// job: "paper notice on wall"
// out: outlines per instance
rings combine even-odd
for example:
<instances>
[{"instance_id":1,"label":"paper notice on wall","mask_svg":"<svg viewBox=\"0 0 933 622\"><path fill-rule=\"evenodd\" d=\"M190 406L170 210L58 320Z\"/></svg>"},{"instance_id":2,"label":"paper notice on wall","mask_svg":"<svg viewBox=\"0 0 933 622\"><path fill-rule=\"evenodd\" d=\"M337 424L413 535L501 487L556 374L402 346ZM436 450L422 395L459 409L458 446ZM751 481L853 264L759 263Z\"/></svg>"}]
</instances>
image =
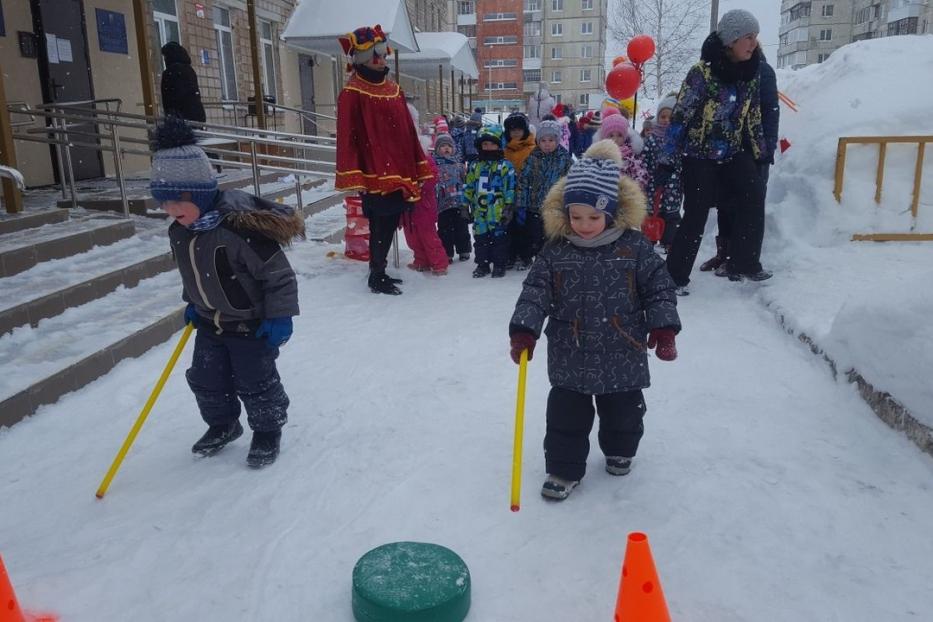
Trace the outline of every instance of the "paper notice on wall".
<instances>
[{"instance_id":1,"label":"paper notice on wall","mask_svg":"<svg viewBox=\"0 0 933 622\"><path fill-rule=\"evenodd\" d=\"M57 38L55 35L46 33L48 62L56 64L60 62L57 42Z\"/></svg>"},{"instance_id":2,"label":"paper notice on wall","mask_svg":"<svg viewBox=\"0 0 933 622\"><path fill-rule=\"evenodd\" d=\"M72 47L69 39L59 38L58 37L57 42L58 53L60 62L73 62Z\"/></svg>"}]
</instances>

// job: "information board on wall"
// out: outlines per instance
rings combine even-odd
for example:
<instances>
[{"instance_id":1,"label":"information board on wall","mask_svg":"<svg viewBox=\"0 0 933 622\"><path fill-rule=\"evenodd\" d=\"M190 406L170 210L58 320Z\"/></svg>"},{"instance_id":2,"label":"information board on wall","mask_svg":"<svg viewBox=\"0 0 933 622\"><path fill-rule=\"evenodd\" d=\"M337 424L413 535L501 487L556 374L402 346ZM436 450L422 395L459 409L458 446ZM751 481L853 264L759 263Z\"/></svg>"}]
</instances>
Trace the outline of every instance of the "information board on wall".
<instances>
[{"instance_id":1,"label":"information board on wall","mask_svg":"<svg viewBox=\"0 0 933 622\"><path fill-rule=\"evenodd\" d=\"M124 14L117 12L96 8L96 19L100 51L115 53L128 54L128 49L127 33Z\"/></svg>"}]
</instances>

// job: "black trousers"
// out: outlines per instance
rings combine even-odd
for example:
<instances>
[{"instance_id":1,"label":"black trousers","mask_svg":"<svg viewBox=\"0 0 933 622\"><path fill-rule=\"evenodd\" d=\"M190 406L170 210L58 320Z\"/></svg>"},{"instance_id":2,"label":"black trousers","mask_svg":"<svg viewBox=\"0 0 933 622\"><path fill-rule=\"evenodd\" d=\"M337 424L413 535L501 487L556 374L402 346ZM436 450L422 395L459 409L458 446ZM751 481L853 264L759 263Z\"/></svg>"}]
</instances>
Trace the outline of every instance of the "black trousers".
<instances>
[{"instance_id":1,"label":"black trousers","mask_svg":"<svg viewBox=\"0 0 933 622\"><path fill-rule=\"evenodd\" d=\"M506 268L509 252L509 235L501 233L489 233L476 235L474 240L475 256L475 263L487 266L491 263L496 267Z\"/></svg>"},{"instance_id":2,"label":"black trousers","mask_svg":"<svg viewBox=\"0 0 933 622\"><path fill-rule=\"evenodd\" d=\"M224 333L218 336L209 328L198 328L191 366L186 373L188 383L195 396L202 417L208 425L228 425L240 417L241 403L245 406L249 428L255 431L277 431L286 423L289 400L280 381L275 362L280 350L268 345L265 339L256 338L249 334Z\"/></svg>"},{"instance_id":3,"label":"black trousers","mask_svg":"<svg viewBox=\"0 0 933 622\"><path fill-rule=\"evenodd\" d=\"M370 233L369 243L370 259L370 274L384 274L387 264L387 256L399 223L400 215L409 209L411 204L404 200L402 193L398 191L387 195L369 194L361 194L363 213L369 219Z\"/></svg>"},{"instance_id":4,"label":"black trousers","mask_svg":"<svg viewBox=\"0 0 933 622\"><path fill-rule=\"evenodd\" d=\"M685 197L684 214L667 259L667 268L677 286L687 285L701 242L709 211L713 206L725 212L732 225L729 248L729 271L743 274L752 274L761 271L760 256L764 230L764 187L757 166L748 152L740 152L728 161L719 161L684 158L683 183Z\"/></svg>"},{"instance_id":5,"label":"black trousers","mask_svg":"<svg viewBox=\"0 0 933 622\"><path fill-rule=\"evenodd\" d=\"M578 481L584 476L589 448L589 435L594 422L594 396L552 386L548 399L546 432L544 447L547 473L567 480ZM598 435L599 445L605 456L634 457L644 431L643 420L645 405L642 390L595 395L596 410L600 420Z\"/></svg>"},{"instance_id":6,"label":"black trousers","mask_svg":"<svg viewBox=\"0 0 933 622\"><path fill-rule=\"evenodd\" d=\"M733 214L727 210L717 209L717 223L719 236L726 249L728 257L729 251L729 241L732 236L733 224L732 220ZM767 185L769 179L770 165L765 163L756 165L763 185L763 202L766 197Z\"/></svg>"},{"instance_id":7,"label":"black trousers","mask_svg":"<svg viewBox=\"0 0 933 622\"><path fill-rule=\"evenodd\" d=\"M438 214L438 234L448 257L453 257L455 252L459 254L472 252L471 239L467 222L461 215L458 209L448 209Z\"/></svg>"},{"instance_id":8,"label":"black trousers","mask_svg":"<svg viewBox=\"0 0 933 622\"><path fill-rule=\"evenodd\" d=\"M524 224L516 224L514 232L514 247L517 252L517 257L528 263L536 256L543 246L544 240L544 236L543 223L540 214L536 212L527 212L525 218Z\"/></svg>"}]
</instances>

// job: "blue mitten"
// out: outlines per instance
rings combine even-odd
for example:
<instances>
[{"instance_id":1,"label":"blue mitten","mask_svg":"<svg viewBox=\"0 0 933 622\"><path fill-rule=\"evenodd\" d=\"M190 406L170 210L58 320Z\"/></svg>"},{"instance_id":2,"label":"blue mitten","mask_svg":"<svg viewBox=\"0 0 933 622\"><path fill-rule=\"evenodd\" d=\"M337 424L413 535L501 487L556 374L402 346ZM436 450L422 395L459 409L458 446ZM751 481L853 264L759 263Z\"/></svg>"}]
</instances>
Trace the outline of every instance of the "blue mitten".
<instances>
[{"instance_id":1,"label":"blue mitten","mask_svg":"<svg viewBox=\"0 0 933 622\"><path fill-rule=\"evenodd\" d=\"M191 324L195 327L197 327L200 318L196 310L195 306L190 302L185 308L184 317L185 324Z\"/></svg>"},{"instance_id":2,"label":"blue mitten","mask_svg":"<svg viewBox=\"0 0 933 622\"><path fill-rule=\"evenodd\" d=\"M284 317L280 318L270 318L262 321L258 329L255 334L256 338L265 336L268 344L272 347L279 347L285 344L291 336L293 331L293 323L291 317Z\"/></svg>"}]
</instances>

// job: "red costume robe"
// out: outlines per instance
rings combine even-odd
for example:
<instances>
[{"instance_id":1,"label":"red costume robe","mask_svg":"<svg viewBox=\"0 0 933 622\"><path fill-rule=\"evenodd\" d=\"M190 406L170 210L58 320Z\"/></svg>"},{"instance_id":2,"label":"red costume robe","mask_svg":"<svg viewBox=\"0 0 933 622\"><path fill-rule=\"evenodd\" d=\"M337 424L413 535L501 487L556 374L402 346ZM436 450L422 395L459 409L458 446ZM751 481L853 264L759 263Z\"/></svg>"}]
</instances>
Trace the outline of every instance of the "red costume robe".
<instances>
[{"instance_id":1,"label":"red costume robe","mask_svg":"<svg viewBox=\"0 0 933 622\"><path fill-rule=\"evenodd\" d=\"M335 188L339 190L358 190L364 193L387 194L401 190L406 201L415 202L420 199L422 181L431 178L432 174L399 85L387 78L380 84L372 83L354 73L338 97L337 112L336 175Z\"/></svg>"}]
</instances>

